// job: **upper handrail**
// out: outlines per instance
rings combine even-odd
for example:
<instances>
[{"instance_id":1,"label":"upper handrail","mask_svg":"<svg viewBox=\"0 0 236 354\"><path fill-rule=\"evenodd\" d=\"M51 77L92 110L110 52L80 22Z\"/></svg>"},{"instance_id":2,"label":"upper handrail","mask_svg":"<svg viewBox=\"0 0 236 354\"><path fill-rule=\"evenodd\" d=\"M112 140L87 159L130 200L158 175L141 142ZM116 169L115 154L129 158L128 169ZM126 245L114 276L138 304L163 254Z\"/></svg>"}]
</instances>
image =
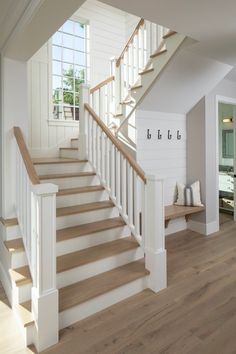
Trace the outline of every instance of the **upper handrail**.
<instances>
[{"instance_id":1,"label":"upper handrail","mask_svg":"<svg viewBox=\"0 0 236 354\"><path fill-rule=\"evenodd\" d=\"M112 134L110 130L103 122L93 110L89 105L90 104L85 103L84 107L89 113L100 127L103 131L116 147L124 157L129 163L132 168L134 169L138 176L142 179L144 183L146 183L146 179L144 171L142 169L133 158L133 157L129 155L125 149L115 136Z\"/></svg>"},{"instance_id":2,"label":"upper handrail","mask_svg":"<svg viewBox=\"0 0 236 354\"><path fill-rule=\"evenodd\" d=\"M93 93L101 88L107 84L115 80L115 77L113 76L111 76L109 77L94 87L90 89L90 93L93 94Z\"/></svg>"},{"instance_id":3,"label":"upper handrail","mask_svg":"<svg viewBox=\"0 0 236 354\"><path fill-rule=\"evenodd\" d=\"M145 20L142 18L141 18L134 30L127 42L120 56L119 57L116 62L116 66L119 67L121 61L130 44L131 44L135 36L138 32L140 27L144 25Z\"/></svg>"},{"instance_id":4,"label":"upper handrail","mask_svg":"<svg viewBox=\"0 0 236 354\"><path fill-rule=\"evenodd\" d=\"M34 166L27 147L21 130L20 127L15 127L13 128L14 132L14 135L16 139L20 152L30 180L33 185L40 184L40 181Z\"/></svg>"}]
</instances>

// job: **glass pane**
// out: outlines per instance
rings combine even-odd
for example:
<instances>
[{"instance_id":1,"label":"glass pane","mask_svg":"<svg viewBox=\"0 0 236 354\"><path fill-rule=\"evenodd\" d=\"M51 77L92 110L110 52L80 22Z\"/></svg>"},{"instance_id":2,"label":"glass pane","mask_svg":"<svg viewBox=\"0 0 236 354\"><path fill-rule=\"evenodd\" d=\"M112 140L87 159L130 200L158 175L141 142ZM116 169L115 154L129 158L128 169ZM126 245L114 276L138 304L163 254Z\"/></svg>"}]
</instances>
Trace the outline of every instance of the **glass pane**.
<instances>
[{"instance_id":1,"label":"glass pane","mask_svg":"<svg viewBox=\"0 0 236 354\"><path fill-rule=\"evenodd\" d=\"M74 47L75 49L83 52L84 50L85 52L85 39L79 38L80 37L75 37L75 47Z\"/></svg>"},{"instance_id":2,"label":"glass pane","mask_svg":"<svg viewBox=\"0 0 236 354\"><path fill-rule=\"evenodd\" d=\"M62 43L62 34L58 32L57 32L53 35L52 39L52 43L54 44L61 45Z\"/></svg>"},{"instance_id":3,"label":"glass pane","mask_svg":"<svg viewBox=\"0 0 236 354\"><path fill-rule=\"evenodd\" d=\"M53 61L52 68L52 70L53 74L60 75L62 75L62 66L61 68L62 64L61 66L62 63L57 61Z\"/></svg>"},{"instance_id":4,"label":"glass pane","mask_svg":"<svg viewBox=\"0 0 236 354\"><path fill-rule=\"evenodd\" d=\"M74 22L70 20L69 20L65 22L63 26L63 32L69 33L73 34L74 32L74 28L73 30L74 24Z\"/></svg>"},{"instance_id":5,"label":"glass pane","mask_svg":"<svg viewBox=\"0 0 236 354\"><path fill-rule=\"evenodd\" d=\"M63 94L63 98L64 104L69 105L74 105L74 94L75 93L71 92L64 91Z\"/></svg>"},{"instance_id":6,"label":"glass pane","mask_svg":"<svg viewBox=\"0 0 236 354\"><path fill-rule=\"evenodd\" d=\"M83 81L84 81L85 77L85 69L84 67L76 66L75 67L75 78L79 79Z\"/></svg>"},{"instance_id":7,"label":"glass pane","mask_svg":"<svg viewBox=\"0 0 236 354\"><path fill-rule=\"evenodd\" d=\"M75 64L80 65L86 66L85 65L85 53L78 52L74 52L75 55L74 56Z\"/></svg>"},{"instance_id":8,"label":"glass pane","mask_svg":"<svg viewBox=\"0 0 236 354\"><path fill-rule=\"evenodd\" d=\"M62 78L59 76L53 76L53 90L60 89L62 88Z\"/></svg>"},{"instance_id":9,"label":"glass pane","mask_svg":"<svg viewBox=\"0 0 236 354\"><path fill-rule=\"evenodd\" d=\"M63 35L63 46L68 48L72 48L73 50L74 46L74 39L73 41L74 37L72 35L64 34Z\"/></svg>"},{"instance_id":10,"label":"glass pane","mask_svg":"<svg viewBox=\"0 0 236 354\"><path fill-rule=\"evenodd\" d=\"M53 59L61 60L61 54L62 52L60 47L54 46L53 45L52 51L52 55Z\"/></svg>"},{"instance_id":11,"label":"glass pane","mask_svg":"<svg viewBox=\"0 0 236 354\"><path fill-rule=\"evenodd\" d=\"M73 63L73 50L67 49L63 49L63 61L70 62L68 63Z\"/></svg>"},{"instance_id":12,"label":"glass pane","mask_svg":"<svg viewBox=\"0 0 236 354\"><path fill-rule=\"evenodd\" d=\"M85 37L85 25L81 24L78 22L74 22L75 35L82 37Z\"/></svg>"},{"instance_id":13,"label":"glass pane","mask_svg":"<svg viewBox=\"0 0 236 354\"><path fill-rule=\"evenodd\" d=\"M54 90L53 93L53 103L60 104L58 103L62 103L62 90Z\"/></svg>"},{"instance_id":14,"label":"glass pane","mask_svg":"<svg viewBox=\"0 0 236 354\"><path fill-rule=\"evenodd\" d=\"M63 109L64 115L64 119L68 120L72 120L73 118L73 111L74 111L73 107L68 106L64 106Z\"/></svg>"},{"instance_id":15,"label":"glass pane","mask_svg":"<svg viewBox=\"0 0 236 354\"><path fill-rule=\"evenodd\" d=\"M74 78L72 77L65 77L63 80L63 90L70 91L74 91Z\"/></svg>"},{"instance_id":16,"label":"glass pane","mask_svg":"<svg viewBox=\"0 0 236 354\"><path fill-rule=\"evenodd\" d=\"M62 119L62 106L58 106L54 105L53 112L53 118L56 119Z\"/></svg>"},{"instance_id":17,"label":"glass pane","mask_svg":"<svg viewBox=\"0 0 236 354\"><path fill-rule=\"evenodd\" d=\"M74 119L77 120L79 120L79 107L75 107L74 111L75 109L75 115Z\"/></svg>"},{"instance_id":18,"label":"glass pane","mask_svg":"<svg viewBox=\"0 0 236 354\"><path fill-rule=\"evenodd\" d=\"M75 105L78 106L79 106L79 93L76 93L75 96Z\"/></svg>"},{"instance_id":19,"label":"glass pane","mask_svg":"<svg viewBox=\"0 0 236 354\"><path fill-rule=\"evenodd\" d=\"M69 64L63 63L63 75L66 76L73 76L74 71L73 69L73 65Z\"/></svg>"}]
</instances>

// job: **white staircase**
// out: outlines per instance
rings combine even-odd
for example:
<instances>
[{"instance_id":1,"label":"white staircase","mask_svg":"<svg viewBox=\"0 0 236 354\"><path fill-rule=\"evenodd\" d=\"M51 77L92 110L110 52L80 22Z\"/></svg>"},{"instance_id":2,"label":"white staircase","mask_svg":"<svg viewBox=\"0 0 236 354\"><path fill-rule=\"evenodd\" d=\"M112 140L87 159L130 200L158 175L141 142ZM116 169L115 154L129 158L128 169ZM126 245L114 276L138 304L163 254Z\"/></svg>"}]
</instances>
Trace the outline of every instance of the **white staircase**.
<instances>
[{"instance_id":1,"label":"white staircase","mask_svg":"<svg viewBox=\"0 0 236 354\"><path fill-rule=\"evenodd\" d=\"M31 160L21 132L19 128L14 128L18 149L17 212L17 218L13 226L7 226L3 250L6 268L9 269L4 286L8 292L15 313L24 334L26 345L34 344L39 352L58 341L58 331L88 316L139 292L148 287L158 291L166 286L166 264L164 244L164 219L162 194L159 195L160 211L158 219L158 229L156 229L157 218L154 214L157 209L156 201L152 198L163 189L162 181L156 181L144 175L142 169L122 149L116 139L103 124L89 106L85 105L84 112L81 108L81 127L79 139L72 139L70 148L60 148L60 158L40 158ZM153 203L154 213L145 215L145 205L149 199L149 204ZM84 147L80 140L87 136ZM82 97L85 102L86 93L82 89ZM138 201L139 196L142 189L142 198ZM77 148L80 144L82 152Z\"/></svg>"}]
</instances>

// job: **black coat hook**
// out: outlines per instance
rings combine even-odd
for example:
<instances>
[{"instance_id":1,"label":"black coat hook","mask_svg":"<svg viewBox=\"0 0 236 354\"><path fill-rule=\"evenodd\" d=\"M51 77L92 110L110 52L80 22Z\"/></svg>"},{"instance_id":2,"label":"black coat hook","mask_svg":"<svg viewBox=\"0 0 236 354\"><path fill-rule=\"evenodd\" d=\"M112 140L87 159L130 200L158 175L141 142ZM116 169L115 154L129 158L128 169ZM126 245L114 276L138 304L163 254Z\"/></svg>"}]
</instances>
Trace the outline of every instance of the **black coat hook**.
<instances>
[{"instance_id":1,"label":"black coat hook","mask_svg":"<svg viewBox=\"0 0 236 354\"><path fill-rule=\"evenodd\" d=\"M181 140L181 136L179 132L179 130L177 130L177 140Z\"/></svg>"},{"instance_id":2,"label":"black coat hook","mask_svg":"<svg viewBox=\"0 0 236 354\"><path fill-rule=\"evenodd\" d=\"M158 135L158 140L161 140L162 139L162 135L160 129L159 128L158 133L157 137Z\"/></svg>"},{"instance_id":3,"label":"black coat hook","mask_svg":"<svg viewBox=\"0 0 236 354\"><path fill-rule=\"evenodd\" d=\"M168 140L171 140L172 138L172 133L171 135L170 130L168 130Z\"/></svg>"},{"instance_id":4,"label":"black coat hook","mask_svg":"<svg viewBox=\"0 0 236 354\"><path fill-rule=\"evenodd\" d=\"M150 130L148 128L147 130L147 139L150 140L151 138Z\"/></svg>"}]
</instances>

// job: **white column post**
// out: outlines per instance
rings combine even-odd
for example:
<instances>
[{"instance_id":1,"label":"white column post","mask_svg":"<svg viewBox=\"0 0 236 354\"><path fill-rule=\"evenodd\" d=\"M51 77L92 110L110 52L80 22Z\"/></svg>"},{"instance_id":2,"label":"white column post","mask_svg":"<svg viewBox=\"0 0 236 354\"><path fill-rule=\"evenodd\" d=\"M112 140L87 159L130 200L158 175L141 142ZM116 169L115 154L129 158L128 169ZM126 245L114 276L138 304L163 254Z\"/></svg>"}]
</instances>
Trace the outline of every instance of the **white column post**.
<instances>
[{"instance_id":1,"label":"white column post","mask_svg":"<svg viewBox=\"0 0 236 354\"><path fill-rule=\"evenodd\" d=\"M87 143L87 131L88 127L87 126L88 122L87 118L88 116L88 112L84 109L84 105L85 103L89 103L90 93L90 86L85 84L81 84L80 87L80 106L79 127L79 135L78 148L79 146L78 153L78 158L82 160L86 159L88 158Z\"/></svg>"},{"instance_id":2,"label":"white column post","mask_svg":"<svg viewBox=\"0 0 236 354\"><path fill-rule=\"evenodd\" d=\"M146 268L150 271L149 286L153 291L157 292L167 287L167 272L166 261L164 217L164 184L162 179L160 179L154 175L146 175L147 181L145 188L145 224L145 258Z\"/></svg>"},{"instance_id":3,"label":"white column post","mask_svg":"<svg viewBox=\"0 0 236 354\"><path fill-rule=\"evenodd\" d=\"M32 276L33 280L32 297L32 311L35 321L37 334L35 340L35 344L39 352L57 343L58 342L59 322L58 290L56 284L56 194L58 190L58 186L51 184L32 185L32 232L31 246L32 258Z\"/></svg>"}]
</instances>

